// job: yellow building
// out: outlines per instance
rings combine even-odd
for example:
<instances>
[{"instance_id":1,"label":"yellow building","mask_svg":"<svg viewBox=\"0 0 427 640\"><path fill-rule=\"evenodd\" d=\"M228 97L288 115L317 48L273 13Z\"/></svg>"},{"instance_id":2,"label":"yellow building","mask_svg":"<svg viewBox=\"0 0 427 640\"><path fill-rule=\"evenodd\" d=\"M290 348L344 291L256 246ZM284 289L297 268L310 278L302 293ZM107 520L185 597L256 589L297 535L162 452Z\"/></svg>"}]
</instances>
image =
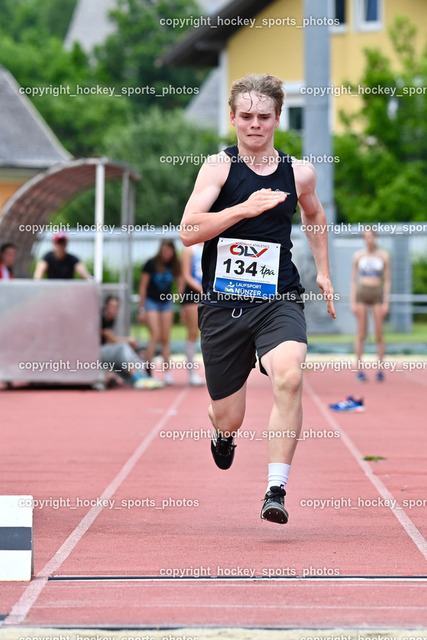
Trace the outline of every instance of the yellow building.
<instances>
[{"instance_id":1,"label":"yellow building","mask_svg":"<svg viewBox=\"0 0 427 640\"><path fill-rule=\"evenodd\" d=\"M362 76L366 64L364 48L377 48L392 61L394 68L398 71L398 62L392 47L388 32L397 15L405 15L417 27L416 50L420 52L427 41L427 0L358 0L318 0L325 8L325 16L317 22L310 16L304 16L304 0L234 0L215 14L192 21L195 28L179 43L159 59L161 64L179 66L218 66L219 75L217 98L221 106L218 115L218 128L221 134L227 133L228 125L227 98L231 81L250 72L267 72L281 77L284 81L287 97L281 123L283 128L301 129L305 96L310 91L329 91L331 96L331 127L335 132L340 130L338 113L340 109L348 113L360 109L360 93L365 88L357 86ZM330 26L330 87L307 87L304 78L304 35L307 24L318 25L326 24Z\"/></svg>"}]
</instances>

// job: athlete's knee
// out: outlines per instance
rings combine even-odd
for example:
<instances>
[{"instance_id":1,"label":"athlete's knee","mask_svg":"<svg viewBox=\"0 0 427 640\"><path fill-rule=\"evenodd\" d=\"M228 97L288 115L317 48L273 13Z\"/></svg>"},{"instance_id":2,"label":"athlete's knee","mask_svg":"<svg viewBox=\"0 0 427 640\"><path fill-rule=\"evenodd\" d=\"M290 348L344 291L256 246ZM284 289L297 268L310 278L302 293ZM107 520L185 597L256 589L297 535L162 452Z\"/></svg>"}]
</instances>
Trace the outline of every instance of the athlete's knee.
<instances>
[{"instance_id":1,"label":"athlete's knee","mask_svg":"<svg viewBox=\"0 0 427 640\"><path fill-rule=\"evenodd\" d=\"M275 373L273 380L273 386L276 393L286 392L289 393L297 393L301 390L302 382L302 376L303 372L301 366L297 365L293 365L291 366L285 367Z\"/></svg>"},{"instance_id":2,"label":"athlete's knee","mask_svg":"<svg viewBox=\"0 0 427 640\"><path fill-rule=\"evenodd\" d=\"M212 414L214 418L215 426L223 432L228 431L231 433L238 430L243 423L244 415L244 409L239 407L221 407L216 404L212 409Z\"/></svg>"}]
</instances>

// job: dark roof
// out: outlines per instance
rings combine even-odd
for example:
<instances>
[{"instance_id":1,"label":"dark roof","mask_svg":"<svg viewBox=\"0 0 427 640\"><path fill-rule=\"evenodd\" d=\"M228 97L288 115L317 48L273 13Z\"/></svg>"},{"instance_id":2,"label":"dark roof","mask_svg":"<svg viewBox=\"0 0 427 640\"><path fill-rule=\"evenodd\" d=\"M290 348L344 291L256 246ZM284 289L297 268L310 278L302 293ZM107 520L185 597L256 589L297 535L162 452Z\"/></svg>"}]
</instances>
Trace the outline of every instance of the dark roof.
<instances>
[{"instance_id":1,"label":"dark roof","mask_svg":"<svg viewBox=\"0 0 427 640\"><path fill-rule=\"evenodd\" d=\"M253 18L274 0L233 0L218 12L205 18L210 21L193 30L177 44L172 47L157 59L157 66L190 66L207 67L218 66L220 53L224 48L228 39L238 30L242 27L241 19Z\"/></svg>"},{"instance_id":2,"label":"dark roof","mask_svg":"<svg viewBox=\"0 0 427 640\"><path fill-rule=\"evenodd\" d=\"M20 87L9 71L0 65L0 167L44 169L56 163L69 160L71 156L62 145L40 115L26 95L19 92Z\"/></svg>"},{"instance_id":3,"label":"dark roof","mask_svg":"<svg viewBox=\"0 0 427 640\"><path fill-rule=\"evenodd\" d=\"M0 218L0 231L2 242L12 242L18 246L18 257L15 272L20 277L25 277L29 272L31 260L31 247L37 239L37 233L32 233L25 228L39 228L48 222L52 214L57 212L68 202L74 198L80 193L94 186L96 178L96 167L100 164L105 165L105 181L122 179L124 174L128 174L130 179L134 182L140 180L141 176L130 166L104 157L97 158L77 159L55 165L44 171L37 174L18 189L6 203Z\"/></svg>"}]
</instances>

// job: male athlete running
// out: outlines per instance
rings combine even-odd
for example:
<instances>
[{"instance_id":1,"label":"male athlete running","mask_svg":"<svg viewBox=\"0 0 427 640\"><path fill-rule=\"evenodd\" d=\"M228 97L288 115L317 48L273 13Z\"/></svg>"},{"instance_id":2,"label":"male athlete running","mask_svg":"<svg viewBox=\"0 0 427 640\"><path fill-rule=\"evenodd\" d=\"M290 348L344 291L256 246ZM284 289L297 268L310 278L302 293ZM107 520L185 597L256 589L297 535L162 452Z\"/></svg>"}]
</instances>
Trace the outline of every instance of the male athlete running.
<instances>
[{"instance_id":1,"label":"male athlete running","mask_svg":"<svg viewBox=\"0 0 427 640\"><path fill-rule=\"evenodd\" d=\"M291 258L291 219L298 201L307 237L317 268L317 283L325 298L328 312L335 318L329 267L327 233L315 233L309 229L326 229L325 212L315 192L316 176L313 165L301 163L274 148L274 131L278 125L284 97L281 79L265 74L252 74L233 82L229 101L231 123L236 129L238 143L209 158L201 168L183 215L181 237L186 247L203 241L203 298L199 310L202 351L211 403L207 412L215 430L211 445L212 454L218 467L228 469L233 462L235 446L233 436L242 424L245 412L246 382L258 354L261 371L269 376L273 388L274 402L269 421L268 456L268 483L261 514L262 519L285 524L289 519L284 505L285 488L302 423L302 364L305 360L307 347L306 328L301 295L303 291L298 272Z\"/></svg>"}]
</instances>

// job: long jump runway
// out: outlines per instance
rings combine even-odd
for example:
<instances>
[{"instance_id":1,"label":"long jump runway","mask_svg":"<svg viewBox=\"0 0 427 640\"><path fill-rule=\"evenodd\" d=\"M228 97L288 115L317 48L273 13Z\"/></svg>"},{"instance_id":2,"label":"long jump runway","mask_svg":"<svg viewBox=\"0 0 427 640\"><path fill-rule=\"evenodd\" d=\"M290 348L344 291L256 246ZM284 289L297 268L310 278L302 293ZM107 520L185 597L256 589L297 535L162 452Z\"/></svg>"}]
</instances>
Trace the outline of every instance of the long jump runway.
<instances>
[{"instance_id":1,"label":"long jump runway","mask_svg":"<svg viewBox=\"0 0 427 640\"><path fill-rule=\"evenodd\" d=\"M210 455L207 390L187 387L184 371L176 375L177 386L150 392L121 389L104 392L69 390L2 390L1 494L30 494L34 496L35 578L29 583L0 583L0 625L25 627L162 628L202 627L325 628L419 628L427 626L427 433L425 426L426 372L390 372L385 383L356 384L352 372L306 372L304 386L304 428L292 468L286 501L290 516L289 525L281 526L259 520L267 474L267 424L272 398L269 380L257 371L250 376L247 413L231 470L217 470ZM366 411L360 414L336 414L327 405L349 395L364 395Z\"/></svg>"}]
</instances>

